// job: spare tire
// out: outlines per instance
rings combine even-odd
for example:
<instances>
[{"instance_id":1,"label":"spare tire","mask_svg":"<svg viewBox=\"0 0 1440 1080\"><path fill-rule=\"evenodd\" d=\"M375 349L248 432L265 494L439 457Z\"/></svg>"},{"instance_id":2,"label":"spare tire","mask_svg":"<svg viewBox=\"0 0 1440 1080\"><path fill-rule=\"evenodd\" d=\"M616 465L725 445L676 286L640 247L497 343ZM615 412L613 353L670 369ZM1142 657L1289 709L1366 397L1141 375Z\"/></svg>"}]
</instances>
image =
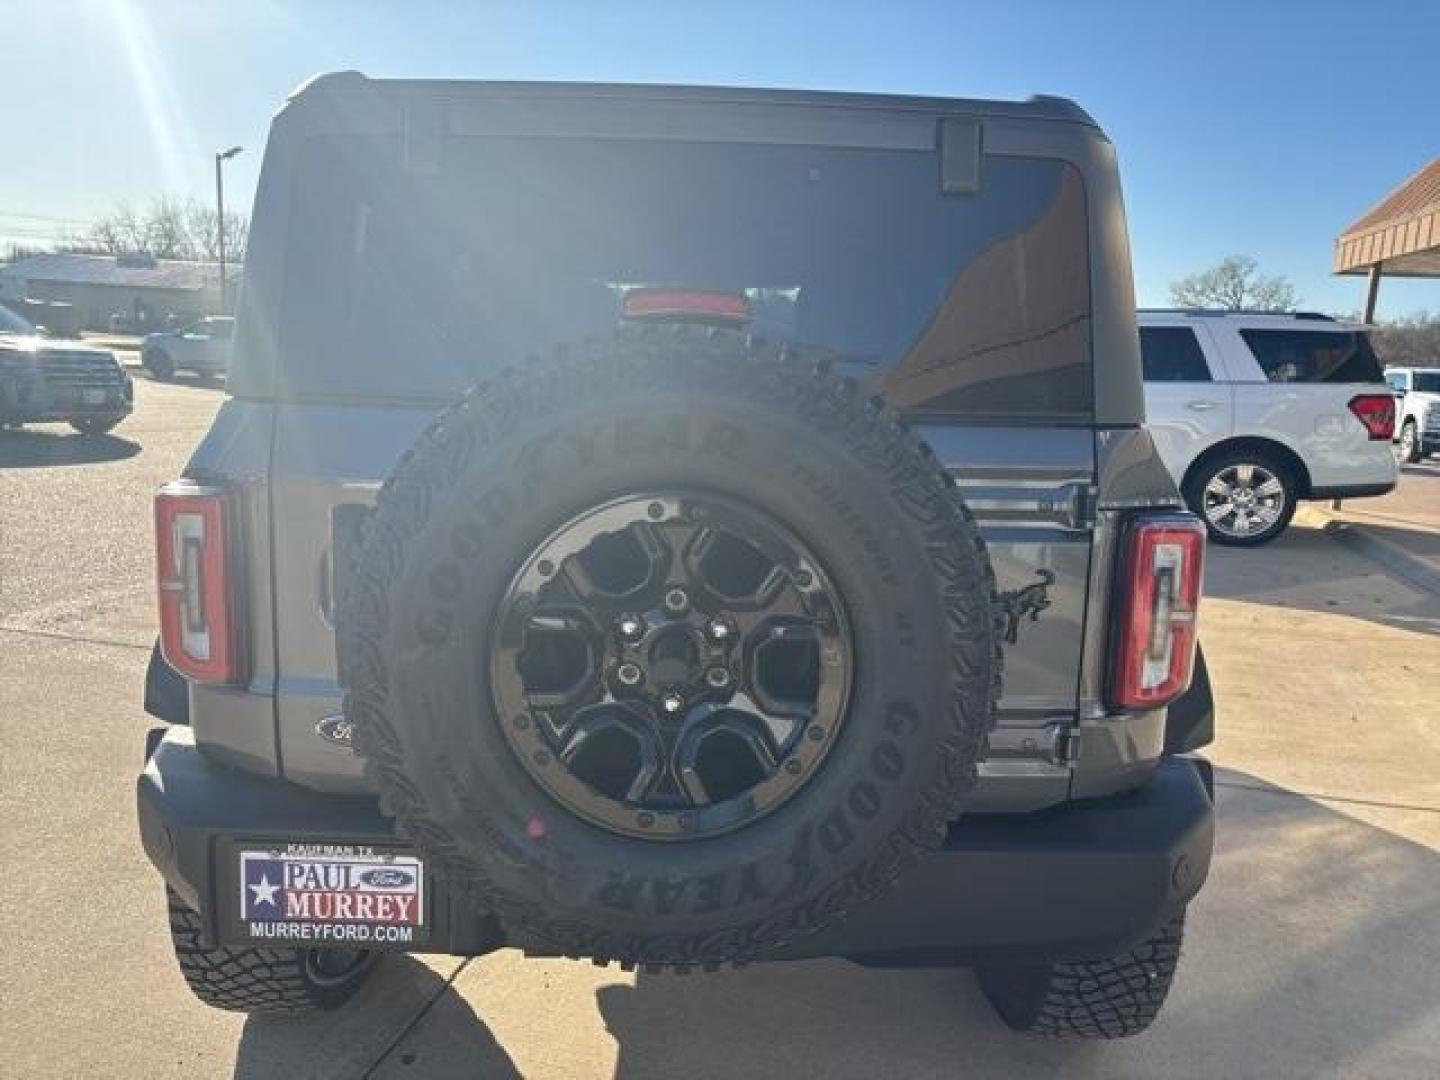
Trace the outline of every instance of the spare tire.
<instances>
[{"instance_id":1,"label":"spare tire","mask_svg":"<svg viewBox=\"0 0 1440 1080\"><path fill-rule=\"evenodd\" d=\"M381 491L342 611L342 647L355 745L390 812L451 886L503 921L509 938L570 955L672 966L746 960L834 921L882 891L925 850L937 845L973 783L1000 684L991 567L974 522L933 455L883 407L806 351L760 344L737 332L683 325L627 326L614 337L533 361L471 391L423 434Z\"/></svg>"}]
</instances>

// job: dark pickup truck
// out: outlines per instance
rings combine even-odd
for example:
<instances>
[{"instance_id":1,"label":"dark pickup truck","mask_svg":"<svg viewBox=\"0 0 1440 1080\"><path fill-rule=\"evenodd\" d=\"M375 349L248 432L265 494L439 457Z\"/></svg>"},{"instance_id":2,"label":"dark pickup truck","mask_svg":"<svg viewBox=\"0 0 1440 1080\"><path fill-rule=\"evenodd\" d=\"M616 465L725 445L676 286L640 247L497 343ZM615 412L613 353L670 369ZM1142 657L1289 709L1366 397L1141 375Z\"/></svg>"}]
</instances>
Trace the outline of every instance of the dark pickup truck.
<instances>
[{"instance_id":1,"label":"dark pickup truck","mask_svg":"<svg viewBox=\"0 0 1440 1080\"><path fill-rule=\"evenodd\" d=\"M133 382L111 353L81 343L49 337L5 306L0 304L0 428L17 428L29 423L66 421L82 435L102 435L115 428L133 409Z\"/></svg>"}]
</instances>

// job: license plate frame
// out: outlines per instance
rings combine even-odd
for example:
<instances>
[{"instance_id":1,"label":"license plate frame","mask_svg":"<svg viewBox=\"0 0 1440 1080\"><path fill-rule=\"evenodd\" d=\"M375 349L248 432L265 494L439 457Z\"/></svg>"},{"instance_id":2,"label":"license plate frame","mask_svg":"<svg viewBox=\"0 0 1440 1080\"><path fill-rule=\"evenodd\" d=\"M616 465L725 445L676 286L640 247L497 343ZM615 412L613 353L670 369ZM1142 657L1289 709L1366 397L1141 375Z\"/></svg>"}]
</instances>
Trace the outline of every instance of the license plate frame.
<instances>
[{"instance_id":1,"label":"license plate frame","mask_svg":"<svg viewBox=\"0 0 1440 1080\"><path fill-rule=\"evenodd\" d=\"M107 390L100 388L83 388L81 391L81 404L88 406L103 405L106 403L108 394Z\"/></svg>"},{"instance_id":2,"label":"license plate frame","mask_svg":"<svg viewBox=\"0 0 1440 1080\"><path fill-rule=\"evenodd\" d=\"M356 843L278 842L261 840L233 842L226 857L231 933L227 936L240 943L270 947L377 949L410 951L429 942L433 930L431 874L424 858L410 848Z\"/></svg>"}]
</instances>

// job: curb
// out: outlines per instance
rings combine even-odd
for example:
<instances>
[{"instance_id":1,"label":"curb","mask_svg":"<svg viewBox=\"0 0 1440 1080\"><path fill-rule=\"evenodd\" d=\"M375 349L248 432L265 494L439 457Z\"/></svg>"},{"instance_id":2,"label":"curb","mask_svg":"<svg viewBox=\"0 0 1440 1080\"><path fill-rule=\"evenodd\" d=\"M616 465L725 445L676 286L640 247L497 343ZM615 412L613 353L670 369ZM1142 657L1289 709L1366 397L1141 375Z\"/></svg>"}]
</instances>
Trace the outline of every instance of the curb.
<instances>
[{"instance_id":1,"label":"curb","mask_svg":"<svg viewBox=\"0 0 1440 1080\"><path fill-rule=\"evenodd\" d=\"M1363 525L1339 520L1324 511L1316 511L1317 516L1323 519L1322 531L1336 541L1379 564L1389 573L1411 585L1440 598L1440 572L1423 560L1391 541L1384 539L1365 529Z\"/></svg>"}]
</instances>

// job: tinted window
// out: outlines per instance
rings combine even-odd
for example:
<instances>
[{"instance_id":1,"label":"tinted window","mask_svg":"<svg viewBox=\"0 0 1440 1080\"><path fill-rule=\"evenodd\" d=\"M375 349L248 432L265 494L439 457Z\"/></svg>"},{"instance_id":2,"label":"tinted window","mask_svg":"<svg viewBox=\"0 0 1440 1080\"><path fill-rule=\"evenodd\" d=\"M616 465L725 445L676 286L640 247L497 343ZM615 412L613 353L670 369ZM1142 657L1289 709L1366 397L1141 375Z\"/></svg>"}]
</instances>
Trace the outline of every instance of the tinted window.
<instances>
[{"instance_id":1,"label":"tinted window","mask_svg":"<svg viewBox=\"0 0 1440 1080\"><path fill-rule=\"evenodd\" d=\"M1334 331L1245 329L1240 332L1268 379L1273 382L1369 383L1382 381L1382 369L1365 333Z\"/></svg>"},{"instance_id":2,"label":"tinted window","mask_svg":"<svg viewBox=\"0 0 1440 1080\"><path fill-rule=\"evenodd\" d=\"M1413 377L1413 388L1417 391L1433 393L1440 393L1440 372L1414 372Z\"/></svg>"},{"instance_id":3,"label":"tinted window","mask_svg":"<svg viewBox=\"0 0 1440 1080\"><path fill-rule=\"evenodd\" d=\"M1181 327L1140 327L1140 340L1145 381L1190 382L1209 382L1211 377L1202 348L1193 330Z\"/></svg>"},{"instance_id":4,"label":"tinted window","mask_svg":"<svg viewBox=\"0 0 1440 1080\"><path fill-rule=\"evenodd\" d=\"M1078 171L1055 160L986 157L977 195L942 196L935 152L778 145L494 137L448 141L434 171L406 171L397 140L350 136L311 140L302 157L291 219L280 324L283 379L292 393L453 397L488 369L616 328L625 292L637 286L744 291L751 300L757 334L830 349L905 409L1086 418L1092 413L1089 280L1085 195Z\"/></svg>"}]
</instances>

